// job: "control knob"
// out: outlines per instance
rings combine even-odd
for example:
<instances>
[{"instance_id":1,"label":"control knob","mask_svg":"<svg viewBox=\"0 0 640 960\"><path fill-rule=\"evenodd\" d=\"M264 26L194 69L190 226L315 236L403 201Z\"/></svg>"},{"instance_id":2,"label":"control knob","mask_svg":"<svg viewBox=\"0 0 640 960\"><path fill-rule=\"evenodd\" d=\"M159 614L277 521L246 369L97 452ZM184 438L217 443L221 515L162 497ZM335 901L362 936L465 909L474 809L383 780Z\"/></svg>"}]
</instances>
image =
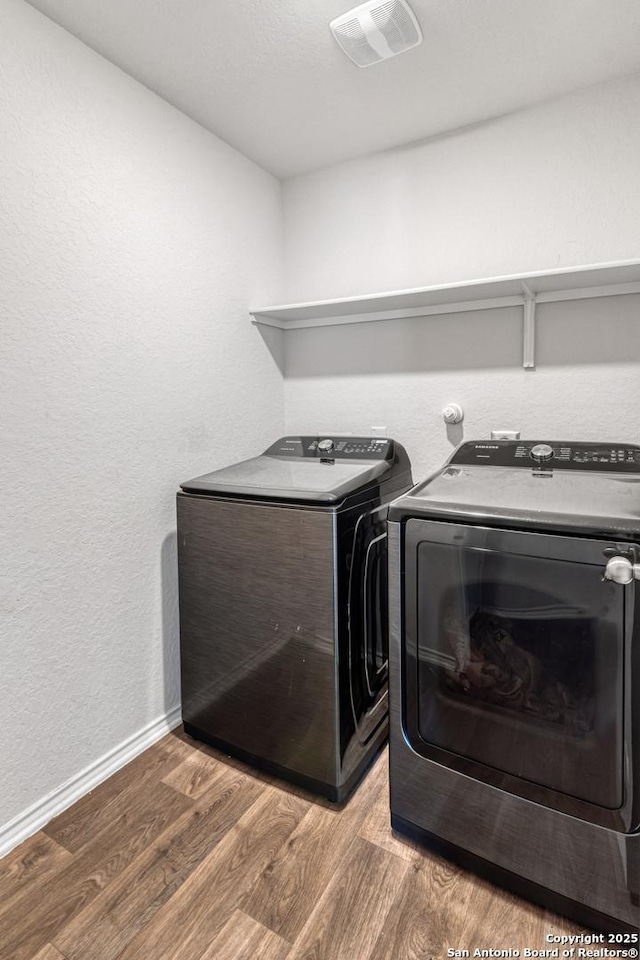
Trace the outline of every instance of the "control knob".
<instances>
[{"instance_id":1,"label":"control knob","mask_svg":"<svg viewBox=\"0 0 640 960\"><path fill-rule=\"evenodd\" d=\"M318 444L317 449L323 453L327 453L334 449L334 441L330 439L322 439Z\"/></svg>"},{"instance_id":2,"label":"control knob","mask_svg":"<svg viewBox=\"0 0 640 960\"><path fill-rule=\"evenodd\" d=\"M543 444L534 445L529 453L531 457L538 462L544 462L553 458L554 454L554 449L548 444Z\"/></svg>"}]
</instances>

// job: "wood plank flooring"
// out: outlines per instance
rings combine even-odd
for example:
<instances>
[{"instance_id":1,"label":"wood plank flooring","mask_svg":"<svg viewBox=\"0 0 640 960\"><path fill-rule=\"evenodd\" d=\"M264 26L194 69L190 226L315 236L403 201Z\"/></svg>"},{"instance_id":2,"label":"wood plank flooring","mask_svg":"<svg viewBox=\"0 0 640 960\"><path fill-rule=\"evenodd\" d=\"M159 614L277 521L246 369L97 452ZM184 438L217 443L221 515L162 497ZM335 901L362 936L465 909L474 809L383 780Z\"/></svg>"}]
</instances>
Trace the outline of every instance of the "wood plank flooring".
<instances>
[{"instance_id":1,"label":"wood plank flooring","mask_svg":"<svg viewBox=\"0 0 640 960\"><path fill-rule=\"evenodd\" d=\"M427 960L447 957L447 949L545 949L545 933L578 933L581 928L496 888L398 836L389 827L386 753L380 757L348 804L340 808L251 769L177 732L169 735L53 821L0 862L0 960Z\"/></svg>"}]
</instances>

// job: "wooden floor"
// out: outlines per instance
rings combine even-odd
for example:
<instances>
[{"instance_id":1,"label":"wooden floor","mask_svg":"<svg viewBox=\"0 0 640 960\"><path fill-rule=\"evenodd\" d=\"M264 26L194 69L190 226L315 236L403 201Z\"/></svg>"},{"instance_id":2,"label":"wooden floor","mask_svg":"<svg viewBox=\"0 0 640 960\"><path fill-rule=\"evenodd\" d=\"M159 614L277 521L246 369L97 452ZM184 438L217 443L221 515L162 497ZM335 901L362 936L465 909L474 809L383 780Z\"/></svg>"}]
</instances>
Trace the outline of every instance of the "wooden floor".
<instances>
[{"instance_id":1,"label":"wooden floor","mask_svg":"<svg viewBox=\"0 0 640 960\"><path fill-rule=\"evenodd\" d=\"M388 822L386 754L382 755L349 803L340 809L280 783L191 740L180 732L169 735L0 861L0 957L4 960L286 960L425 960L447 957L448 949L545 949L545 933L577 933L579 928L494 887L391 834Z\"/></svg>"}]
</instances>

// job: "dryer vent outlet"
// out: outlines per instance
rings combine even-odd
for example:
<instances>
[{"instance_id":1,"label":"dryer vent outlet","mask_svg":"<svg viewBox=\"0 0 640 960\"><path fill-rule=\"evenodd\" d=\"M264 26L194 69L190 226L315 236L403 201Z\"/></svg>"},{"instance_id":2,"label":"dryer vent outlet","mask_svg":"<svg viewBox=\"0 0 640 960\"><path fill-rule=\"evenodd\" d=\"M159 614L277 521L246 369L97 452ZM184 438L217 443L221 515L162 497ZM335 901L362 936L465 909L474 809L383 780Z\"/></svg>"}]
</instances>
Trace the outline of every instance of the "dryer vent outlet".
<instances>
[{"instance_id":1,"label":"dryer vent outlet","mask_svg":"<svg viewBox=\"0 0 640 960\"><path fill-rule=\"evenodd\" d=\"M359 6L333 20L329 25L336 40L346 55L359 67L366 67L404 52L420 44L423 38L420 27L413 12L405 0L369 0Z\"/></svg>"}]
</instances>

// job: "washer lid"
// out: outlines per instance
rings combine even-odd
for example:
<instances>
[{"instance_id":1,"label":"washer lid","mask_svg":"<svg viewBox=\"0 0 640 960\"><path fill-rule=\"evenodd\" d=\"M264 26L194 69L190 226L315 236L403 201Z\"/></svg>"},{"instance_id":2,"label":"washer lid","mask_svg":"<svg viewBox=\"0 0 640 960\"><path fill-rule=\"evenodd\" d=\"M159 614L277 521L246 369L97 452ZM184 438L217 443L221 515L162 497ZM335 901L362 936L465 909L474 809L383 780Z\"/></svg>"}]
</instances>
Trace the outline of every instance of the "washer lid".
<instances>
[{"instance_id":1,"label":"washer lid","mask_svg":"<svg viewBox=\"0 0 640 960\"><path fill-rule=\"evenodd\" d=\"M514 444L484 442L461 445L442 469L393 503L390 510L390 519L398 520L411 516L456 519L475 523L494 519L514 522L518 525L594 529L637 535L640 521L640 448L629 444L622 446L595 444L565 445L549 444L548 448L559 453L552 459L536 463L530 456L542 443Z\"/></svg>"},{"instance_id":2,"label":"washer lid","mask_svg":"<svg viewBox=\"0 0 640 960\"><path fill-rule=\"evenodd\" d=\"M388 460L352 461L291 458L262 455L198 477L180 485L183 491L231 497L235 496L250 497L254 499L275 499L287 501L302 501L329 504L342 500L347 494L367 486L390 471L391 465Z\"/></svg>"},{"instance_id":3,"label":"washer lid","mask_svg":"<svg viewBox=\"0 0 640 960\"><path fill-rule=\"evenodd\" d=\"M609 474L575 474L568 471L560 473L525 472L506 468L482 468L449 466L406 496L418 510L443 509L477 515L488 512L492 515L502 514L533 516L542 513L569 516L607 516L613 518L628 517L640 522L640 476L617 476Z\"/></svg>"}]
</instances>

